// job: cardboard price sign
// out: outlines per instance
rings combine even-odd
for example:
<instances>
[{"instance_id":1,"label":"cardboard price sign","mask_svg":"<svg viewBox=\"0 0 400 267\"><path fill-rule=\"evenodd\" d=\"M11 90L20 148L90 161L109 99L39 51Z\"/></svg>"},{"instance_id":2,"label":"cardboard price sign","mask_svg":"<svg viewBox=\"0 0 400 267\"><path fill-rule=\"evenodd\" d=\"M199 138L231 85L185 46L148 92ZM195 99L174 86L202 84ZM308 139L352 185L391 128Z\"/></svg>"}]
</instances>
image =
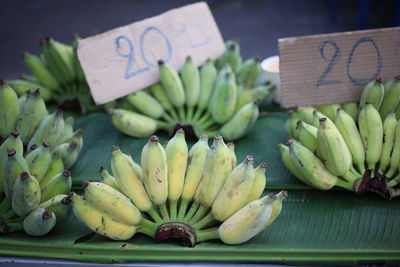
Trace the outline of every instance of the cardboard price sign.
<instances>
[{"instance_id":1,"label":"cardboard price sign","mask_svg":"<svg viewBox=\"0 0 400 267\"><path fill-rule=\"evenodd\" d=\"M386 82L400 73L400 27L317 35L278 39L280 56L281 100L282 105L286 107L340 103L351 101L358 101L363 88L369 81L379 78Z\"/></svg>"},{"instance_id":2,"label":"cardboard price sign","mask_svg":"<svg viewBox=\"0 0 400 267\"><path fill-rule=\"evenodd\" d=\"M77 50L78 56L90 87L93 98L98 105L111 101L135 91L151 85L159 81L158 61L162 60L179 70L183 64L187 56L191 56L197 66L202 65L208 58L215 59L221 55L225 48L224 43L218 28L209 8L205 2L200 2L166 12L160 15L106 32L80 41Z\"/></svg>"}]
</instances>

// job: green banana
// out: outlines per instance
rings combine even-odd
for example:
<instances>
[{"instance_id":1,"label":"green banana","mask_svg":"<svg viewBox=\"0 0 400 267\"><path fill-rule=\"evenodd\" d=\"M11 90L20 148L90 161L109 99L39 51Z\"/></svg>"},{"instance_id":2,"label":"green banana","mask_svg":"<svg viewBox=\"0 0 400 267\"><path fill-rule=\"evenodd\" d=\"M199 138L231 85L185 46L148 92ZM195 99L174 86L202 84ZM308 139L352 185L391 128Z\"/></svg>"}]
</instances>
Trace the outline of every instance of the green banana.
<instances>
[{"instance_id":1,"label":"green banana","mask_svg":"<svg viewBox=\"0 0 400 267\"><path fill-rule=\"evenodd\" d=\"M322 118L326 118L326 119L331 126L333 123L333 121L328 117L317 110L314 110L313 113L313 120L312 125L317 128L319 128L320 124L320 119Z\"/></svg>"},{"instance_id":2,"label":"green banana","mask_svg":"<svg viewBox=\"0 0 400 267\"><path fill-rule=\"evenodd\" d=\"M245 204L247 204L259 198L262 194L265 188L266 184L266 179L265 172L267 167L267 163L261 162L255 170L254 168L254 179L253 184L249 193L246 202L245 200Z\"/></svg>"},{"instance_id":3,"label":"green banana","mask_svg":"<svg viewBox=\"0 0 400 267\"><path fill-rule=\"evenodd\" d=\"M8 157L4 164L3 174L4 180L4 191L6 196L11 199L13 194L15 180L19 177L22 172L29 172L29 168L27 163L23 156L22 155L18 153L13 149L9 149L7 152Z\"/></svg>"},{"instance_id":4,"label":"green banana","mask_svg":"<svg viewBox=\"0 0 400 267\"><path fill-rule=\"evenodd\" d=\"M386 117L387 117L388 113L395 110L400 100L400 76L396 76L395 78L385 83L384 88L384 96L379 111L380 114L383 121Z\"/></svg>"},{"instance_id":5,"label":"green banana","mask_svg":"<svg viewBox=\"0 0 400 267\"><path fill-rule=\"evenodd\" d=\"M185 93L182 82L178 74L174 68L161 60L157 63L159 64L159 69L160 81L164 88L167 96L172 105L178 108L183 106L185 102Z\"/></svg>"},{"instance_id":6,"label":"green banana","mask_svg":"<svg viewBox=\"0 0 400 267\"><path fill-rule=\"evenodd\" d=\"M149 94L143 90L140 90L130 94L125 97L130 104L144 115L148 116L154 119L156 119L160 118L164 114L164 110L161 104L154 98Z\"/></svg>"},{"instance_id":7,"label":"green banana","mask_svg":"<svg viewBox=\"0 0 400 267\"><path fill-rule=\"evenodd\" d=\"M198 105L198 109L202 111L207 108L208 105L212 94L213 92L215 82L217 78L217 69L216 69L212 60L208 59L205 64L201 67L200 72L200 84L201 86L199 100Z\"/></svg>"},{"instance_id":8,"label":"green banana","mask_svg":"<svg viewBox=\"0 0 400 267\"><path fill-rule=\"evenodd\" d=\"M80 152L83 146L83 138L84 130L81 128L79 128L70 135L71 136L64 141L68 143L75 142L77 143L77 150Z\"/></svg>"},{"instance_id":9,"label":"green banana","mask_svg":"<svg viewBox=\"0 0 400 267\"><path fill-rule=\"evenodd\" d=\"M29 235L34 236L44 236L54 228L56 224L56 217L52 211L46 210L42 208L38 208L30 213L24 220L23 223L23 228L25 232Z\"/></svg>"},{"instance_id":10,"label":"green banana","mask_svg":"<svg viewBox=\"0 0 400 267\"><path fill-rule=\"evenodd\" d=\"M35 83L39 83L39 80L34 76L30 74L20 74L20 79L31 82Z\"/></svg>"},{"instance_id":11,"label":"green banana","mask_svg":"<svg viewBox=\"0 0 400 267\"><path fill-rule=\"evenodd\" d=\"M277 149L280 151L281 155L281 159L284 164L286 167L293 175L304 183L312 187L313 187L313 184L309 182L308 181L307 177L302 174L300 170L295 166L291 160L289 146L292 143L289 143L294 141L290 140L289 140L287 144L288 145L282 144L278 144Z\"/></svg>"},{"instance_id":12,"label":"green banana","mask_svg":"<svg viewBox=\"0 0 400 267\"><path fill-rule=\"evenodd\" d=\"M100 167L100 172L99 170L101 177L101 182L106 184L121 192L123 191L119 188L119 186L115 177L110 174L109 174L108 170L103 167Z\"/></svg>"},{"instance_id":13,"label":"green banana","mask_svg":"<svg viewBox=\"0 0 400 267\"><path fill-rule=\"evenodd\" d=\"M34 55L27 52L26 52L22 54L26 65L28 69L35 77L38 81L46 87L50 89L55 89L59 87L58 83L57 82L52 75L43 62L40 58ZM36 87L31 88L32 89Z\"/></svg>"},{"instance_id":14,"label":"green banana","mask_svg":"<svg viewBox=\"0 0 400 267\"><path fill-rule=\"evenodd\" d=\"M57 195L61 194L65 194L69 192L71 189L72 183L71 172L67 170L65 170L61 173L57 174L51 178L48 182L41 190L41 201L39 202L44 202L52 198Z\"/></svg>"},{"instance_id":15,"label":"green banana","mask_svg":"<svg viewBox=\"0 0 400 267\"><path fill-rule=\"evenodd\" d=\"M387 113L386 117L383 123L383 142L382 149L379 162L379 169L382 174L384 174L387 169L390 165L390 163L391 157L395 142L396 130L396 129L398 122L396 119L396 115L393 111L388 113Z\"/></svg>"},{"instance_id":16,"label":"green banana","mask_svg":"<svg viewBox=\"0 0 400 267\"><path fill-rule=\"evenodd\" d=\"M26 172L22 172L19 177L15 182L13 190L12 201L12 209L17 215L22 217L25 216L38 207L41 199L40 188L38 181L34 177L30 175Z\"/></svg>"},{"instance_id":17,"label":"green banana","mask_svg":"<svg viewBox=\"0 0 400 267\"><path fill-rule=\"evenodd\" d=\"M297 124L298 120L300 120L300 119L299 115L292 109L288 111L288 119L286 123L286 128L290 137L292 137L296 139L298 139Z\"/></svg>"},{"instance_id":18,"label":"green banana","mask_svg":"<svg viewBox=\"0 0 400 267\"><path fill-rule=\"evenodd\" d=\"M74 141L73 141L69 143L63 143L56 147L57 148L55 149L60 151L61 158L65 169L69 169L73 166L77 159L79 155L79 152L78 143Z\"/></svg>"},{"instance_id":19,"label":"green banana","mask_svg":"<svg viewBox=\"0 0 400 267\"><path fill-rule=\"evenodd\" d=\"M315 154L317 150L317 136L318 128L308 124L302 120L297 121L297 135L298 139L302 145L309 149L309 150Z\"/></svg>"},{"instance_id":20,"label":"green banana","mask_svg":"<svg viewBox=\"0 0 400 267\"><path fill-rule=\"evenodd\" d=\"M384 86L381 80L380 79L376 79L376 80L369 82L364 88L361 95L359 105L361 110L365 106L367 102L371 103L373 107L377 110L379 110L384 96L384 90L385 92Z\"/></svg>"},{"instance_id":21,"label":"green banana","mask_svg":"<svg viewBox=\"0 0 400 267\"><path fill-rule=\"evenodd\" d=\"M20 108L18 102L18 96L14 91L8 84L3 81L0 81L0 120L1 124L0 131L0 137L4 137L16 128L17 122L20 115Z\"/></svg>"},{"instance_id":22,"label":"green banana","mask_svg":"<svg viewBox=\"0 0 400 267\"><path fill-rule=\"evenodd\" d=\"M255 82L260 74L261 73L261 69L259 65L260 60L258 57L254 57L247 60L243 63L241 67L237 73L237 77L236 78L239 83L246 81L247 85L251 88Z\"/></svg>"},{"instance_id":23,"label":"green banana","mask_svg":"<svg viewBox=\"0 0 400 267\"><path fill-rule=\"evenodd\" d=\"M395 176L399 169L400 157L400 121L399 121L396 126L395 133L393 150L390 158L390 167L387 171L385 175L389 178L393 178Z\"/></svg>"},{"instance_id":24,"label":"green banana","mask_svg":"<svg viewBox=\"0 0 400 267\"><path fill-rule=\"evenodd\" d=\"M379 161L382 149L383 135L383 128L382 121L380 115L378 111L371 102L366 102L361 110L359 114L358 122L360 134L361 135L365 150L367 167L372 170L375 169L375 166Z\"/></svg>"},{"instance_id":25,"label":"green banana","mask_svg":"<svg viewBox=\"0 0 400 267\"><path fill-rule=\"evenodd\" d=\"M0 192L4 192L4 175L5 163L7 159L8 155L8 150L12 149L16 151L16 153L23 155L23 145L21 140L19 137L19 132L17 131L12 131L8 137L3 142L0 146Z\"/></svg>"},{"instance_id":26,"label":"green banana","mask_svg":"<svg viewBox=\"0 0 400 267\"><path fill-rule=\"evenodd\" d=\"M229 120L234 114L237 98L237 90L234 73L228 72L221 77L220 77L222 70L218 75L217 81L214 90L210 103L211 107L211 111L212 117L215 121L219 123L223 123Z\"/></svg>"},{"instance_id":27,"label":"green banana","mask_svg":"<svg viewBox=\"0 0 400 267\"><path fill-rule=\"evenodd\" d=\"M308 124L312 124L313 122L313 114L314 108L310 106L306 106L302 107L298 107L296 110L296 113L300 119L307 123Z\"/></svg>"},{"instance_id":28,"label":"green banana","mask_svg":"<svg viewBox=\"0 0 400 267\"><path fill-rule=\"evenodd\" d=\"M14 80L8 80L7 82L14 90L17 94L18 96L22 96L23 95L27 92L31 90L39 90L40 94L42 98L45 102L49 101L52 97L52 93L51 90L38 83L35 83L31 81L16 79Z\"/></svg>"},{"instance_id":29,"label":"green banana","mask_svg":"<svg viewBox=\"0 0 400 267\"><path fill-rule=\"evenodd\" d=\"M218 64L219 68L221 68L226 64L228 63L231 67L234 72L235 73L236 73L241 69L242 63L242 58L240 54L239 48L239 44L233 43L226 46L226 50L224 52L218 60Z\"/></svg>"},{"instance_id":30,"label":"green banana","mask_svg":"<svg viewBox=\"0 0 400 267\"><path fill-rule=\"evenodd\" d=\"M347 102L342 104L342 108L352 117L355 122L359 121L358 120L358 114L359 110L358 103L356 102Z\"/></svg>"},{"instance_id":31,"label":"green banana","mask_svg":"<svg viewBox=\"0 0 400 267\"><path fill-rule=\"evenodd\" d=\"M65 118L64 127L63 133L59 139L58 143L55 145L58 145L62 143L65 143L67 139L68 139L72 136L74 132L73 127L73 123L74 125L75 120L72 116L68 116L66 120Z\"/></svg>"},{"instance_id":32,"label":"green banana","mask_svg":"<svg viewBox=\"0 0 400 267\"><path fill-rule=\"evenodd\" d=\"M330 120L334 120L336 117L337 113L337 109L341 107L339 104L326 104L328 105L324 105L316 106L315 108L330 119Z\"/></svg>"},{"instance_id":33,"label":"green banana","mask_svg":"<svg viewBox=\"0 0 400 267\"><path fill-rule=\"evenodd\" d=\"M50 163L46 172L42 179L39 182L41 187L43 187L48 183L51 178L57 174L61 173L65 169L63 164L61 155L59 150L54 150L52 154Z\"/></svg>"},{"instance_id":34,"label":"green banana","mask_svg":"<svg viewBox=\"0 0 400 267\"><path fill-rule=\"evenodd\" d=\"M73 65L75 74L78 80L81 81L86 82L86 78L77 56L77 54L75 51L73 58ZM78 46L78 42L80 41L80 37L76 34L73 34L71 40L71 44L73 49L76 51Z\"/></svg>"},{"instance_id":35,"label":"green banana","mask_svg":"<svg viewBox=\"0 0 400 267\"><path fill-rule=\"evenodd\" d=\"M62 84L66 84L74 80L74 72L72 52L72 48L68 49L70 51L67 51L65 45L61 45L59 42L55 41L50 38L46 38L42 43L42 50L45 60L47 66L51 73L57 81L58 83Z\"/></svg>"},{"instance_id":36,"label":"green banana","mask_svg":"<svg viewBox=\"0 0 400 267\"><path fill-rule=\"evenodd\" d=\"M44 202L39 205L39 208L42 208L53 212L57 219L57 223L59 223L66 219L70 213L72 207L70 198L65 194L59 194Z\"/></svg>"},{"instance_id":37,"label":"green banana","mask_svg":"<svg viewBox=\"0 0 400 267\"><path fill-rule=\"evenodd\" d=\"M177 115L174 109L174 107L169 100L164 88L160 82L150 86L149 89L153 96L155 97L165 110L169 112L173 117L175 120L177 117Z\"/></svg>"},{"instance_id":38,"label":"green banana","mask_svg":"<svg viewBox=\"0 0 400 267\"><path fill-rule=\"evenodd\" d=\"M231 154L231 166L232 166L231 170L232 170L236 167L237 163L237 160L235 152L235 144L232 142L228 142L226 145L228 148Z\"/></svg>"},{"instance_id":39,"label":"green banana","mask_svg":"<svg viewBox=\"0 0 400 267\"><path fill-rule=\"evenodd\" d=\"M28 91L19 97L18 100L19 109L22 110L22 108L27 99L30 94L32 94L32 92L33 91L29 90Z\"/></svg>"},{"instance_id":40,"label":"green banana","mask_svg":"<svg viewBox=\"0 0 400 267\"><path fill-rule=\"evenodd\" d=\"M187 116L189 120L193 118L193 109L197 104L199 100L201 87L200 82L200 74L197 66L193 63L192 59L189 55L186 59L184 64L181 70L181 78L185 92L186 100L186 107L188 108L187 112L188 112Z\"/></svg>"},{"instance_id":41,"label":"green banana","mask_svg":"<svg viewBox=\"0 0 400 267\"><path fill-rule=\"evenodd\" d=\"M30 171L30 174L36 178L39 182L43 178L47 171L49 167L51 162L52 154L51 149L49 143L45 142L43 142L43 144L37 148L28 153L25 157L27 163Z\"/></svg>"}]
</instances>

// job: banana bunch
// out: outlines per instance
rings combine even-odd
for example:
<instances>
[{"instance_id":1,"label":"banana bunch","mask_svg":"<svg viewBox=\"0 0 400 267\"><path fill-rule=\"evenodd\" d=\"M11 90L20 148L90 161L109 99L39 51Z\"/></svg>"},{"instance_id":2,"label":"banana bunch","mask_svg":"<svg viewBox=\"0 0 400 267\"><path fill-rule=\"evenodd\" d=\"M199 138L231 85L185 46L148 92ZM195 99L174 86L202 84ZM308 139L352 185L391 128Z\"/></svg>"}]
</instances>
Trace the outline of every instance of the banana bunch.
<instances>
[{"instance_id":1,"label":"banana bunch","mask_svg":"<svg viewBox=\"0 0 400 267\"><path fill-rule=\"evenodd\" d=\"M199 68L194 64L190 56L187 57L179 73L171 66L160 60L159 65L159 72L160 82L142 90L133 93L117 101L116 109L110 109L113 125L122 132L133 137L147 137L153 134L158 130L164 130L172 134L176 128L183 127L199 137L201 133L207 133L211 138L221 133L227 140L235 140L240 138L248 132L257 120L259 115L258 103L265 99L274 88L268 83L261 85L256 85L256 81L260 73L259 58L252 58L242 63L238 41L227 41L225 53L216 61L208 60Z\"/></svg>"},{"instance_id":2,"label":"banana bunch","mask_svg":"<svg viewBox=\"0 0 400 267\"><path fill-rule=\"evenodd\" d=\"M11 87L3 82L0 86L0 134L3 139L0 146L0 234L24 230L28 235L41 236L47 233L55 226L56 222L62 222L68 215L71 209L70 200L66 194L71 190L71 173L67 170L75 163L83 144L82 137L83 131L79 129L74 131L73 127L74 119L70 117L64 120L62 110L57 110L49 115L39 90L33 92L29 90L19 98Z\"/></svg>"},{"instance_id":3,"label":"banana bunch","mask_svg":"<svg viewBox=\"0 0 400 267\"><path fill-rule=\"evenodd\" d=\"M31 75L21 75L21 79L10 80L8 83L16 92L19 96L23 95L26 91L38 88L42 96L44 101L51 101L65 108L81 108L82 114L99 108L95 105L91 96L89 87L86 81L84 73L77 58L76 49L79 38L76 34L72 37L71 46L46 37L40 42L41 48L41 52L39 56L34 55L27 52L23 52L23 59Z\"/></svg>"},{"instance_id":4,"label":"banana bunch","mask_svg":"<svg viewBox=\"0 0 400 267\"><path fill-rule=\"evenodd\" d=\"M400 77L398 76L384 84L380 79L369 82L363 90L359 103L353 102L338 104L323 105L314 107L300 107L295 110L290 110L287 128L291 139L285 144L279 144L278 148L283 162L293 175L309 186L322 190L328 190L335 186L359 193L367 191L373 191L389 199L400 196L400 174L399 170L400 156Z\"/></svg>"},{"instance_id":5,"label":"banana bunch","mask_svg":"<svg viewBox=\"0 0 400 267\"><path fill-rule=\"evenodd\" d=\"M266 184L266 164L262 163L254 169L254 157L248 156L237 166L233 143L226 144L221 136L214 137L213 144L209 147L207 135L201 134L199 139L189 150L185 138L185 132L180 128L164 147L156 136L152 136L142 149L140 163L135 162L129 154L125 154L115 145L111 150L111 174L104 167L100 168L101 182L83 181L84 197L71 192L69 198L72 202L74 214L81 222L95 232L114 240L126 240L131 238L137 233L143 233L160 242L169 238L180 238L185 245L192 246L198 243L213 239L218 239L227 244L240 244L247 241L262 231L276 219L282 208L282 201L288 196L285 190L277 194L272 193L260 198Z\"/></svg>"}]
</instances>

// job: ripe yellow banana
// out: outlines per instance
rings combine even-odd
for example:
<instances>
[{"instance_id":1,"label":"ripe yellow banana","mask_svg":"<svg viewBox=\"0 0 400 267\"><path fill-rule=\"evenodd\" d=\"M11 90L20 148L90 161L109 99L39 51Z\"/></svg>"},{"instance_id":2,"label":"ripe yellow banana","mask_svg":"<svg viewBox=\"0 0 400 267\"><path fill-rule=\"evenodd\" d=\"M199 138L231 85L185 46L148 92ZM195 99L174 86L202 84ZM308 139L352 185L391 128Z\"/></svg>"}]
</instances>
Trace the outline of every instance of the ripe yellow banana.
<instances>
[{"instance_id":1,"label":"ripe yellow banana","mask_svg":"<svg viewBox=\"0 0 400 267\"><path fill-rule=\"evenodd\" d=\"M231 153L232 166L232 170L236 167L237 163L237 158L235 152L235 144L233 142L229 142L226 144Z\"/></svg>"},{"instance_id":2,"label":"ripe yellow banana","mask_svg":"<svg viewBox=\"0 0 400 267\"><path fill-rule=\"evenodd\" d=\"M389 178L393 178L396 174L398 172L400 160L400 121L399 121L396 126L394 144L392 152L390 159L390 167L387 171L385 175Z\"/></svg>"},{"instance_id":3,"label":"ripe yellow banana","mask_svg":"<svg viewBox=\"0 0 400 267\"><path fill-rule=\"evenodd\" d=\"M245 204L247 204L259 198L262 194L265 188L266 184L266 177L265 172L267 167L266 163L263 162L259 164L259 165L254 171L254 179L253 184L249 193L246 201Z\"/></svg>"}]
</instances>

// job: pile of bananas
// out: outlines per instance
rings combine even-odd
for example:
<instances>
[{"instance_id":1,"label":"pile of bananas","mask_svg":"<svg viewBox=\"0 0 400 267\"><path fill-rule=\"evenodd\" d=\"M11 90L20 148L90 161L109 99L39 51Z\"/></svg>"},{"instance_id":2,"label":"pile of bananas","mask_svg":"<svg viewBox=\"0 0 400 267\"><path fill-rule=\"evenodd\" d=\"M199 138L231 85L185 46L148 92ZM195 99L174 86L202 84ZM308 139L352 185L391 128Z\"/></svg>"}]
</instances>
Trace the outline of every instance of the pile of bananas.
<instances>
[{"instance_id":1,"label":"pile of bananas","mask_svg":"<svg viewBox=\"0 0 400 267\"><path fill-rule=\"evenodd\" d=\"M59 223L68 215L70 208L70 201L65 194L69 192L71 187L71 173L67 170L75 163L82 146L82 129L74 131L73 126L74 121L71 116L64 121L62 110L56 110L53 114L48 114L47 108L38 90L33 92L29 90L19 98L9 85L2 83L0 87L0 135L3 139L0 148L0 234L24 230L30 235L39 236L46 234L55 226L56 218Z\"/></svg>"},{"instance_id":2,"label":"pile of bananas","mask_svg":"<svg viewBox=\"0 0 400 267\"><path fill-rule=\"evenodd\" d=\"M400 188L396 188L400 183L400 123L399 119L400 115L400 78L398 76L384 85L380 79L368 83L363 90L359 103L353 102L312 107L302 107L289 111L288 128L289 134L292 138L285 144L278 145L282 160L286 166L299 180L312 187L322 190L329 190L334 186L338 186L348 190L358 192L373 191L389 199L400 196Z\"/></svg>"},{"instance_id":3,"label":"pile of bananas","mask_svg":"<svg viewBox=\"0 0 400 267\"><path fill-rule=\"evenodd\" d=\"M149 87L131 94L118 101L117 108L110 110L113 124L122 132L133 137L148 137L160 129L167 131L171 134L178 128L190 129L198 138L201 133L206 133L211 137L221 134L228 140L235 140L240 138L248 132L257 120L259 114L258 103L266 98L274 87L268 84L255 86L258 77L260 73L259 58L252 58L242 63L238 41L232 40L226 43L226 50L216 62L209 60L199 69L193 63L191 57L187 57L179 75L175 69L163 61L159 61L159 70L160 82Z\"/></svg>"},{"instance_id":4,"label":"pile of bananas","mask_svg":"<svg viewBox=\"0 0 400 267\"><path fill-rule=\"evenodd\" d=\"M39 56L36 56L27 52L23 54L24 61L28 69L33 75L21 75L21 79L11 80L7 81L20 97L28 90L38 88L45 102L50 100L66 108L76 108L76 103L83 113L99 109L94 103L91 96L90 91L76 53L76 47L79 40L79 36L75 35L72 38L72 46L56 41L50 38L46 38L41 41L41 52Z\"/></svg>"},{"instance_id":5,"label":"pile of bananas","mask_svg":"<svg viewBox=\"0 0 400 267\"><path fill-rule=\"evenodd\" d=\"M133 161L130 155L125 154L116 146L112 147L111 175L105 168L101 168L102 182L83 181L84 197L72 192L69 197L73 204L74 213L79 220L93 231L114 240L127 240L139 232L161 241L171 238L181 239L185 245L190 246L212 239L219 239L228 244L240 244L252 238L272 223L281 212L282 200L286 198L287 192L283 191L260 198L266 183L265 171L267 165L263 163L253 170L253 158L249 155L237 166L233 143L226 145L221 136L216 136L210 148L208 144L208 138L204 133L189 151L185 139L185 132L180 128L171 140L163 147L156 136L152 135L142 151L140 165Z\"/></svg>"}]
</instances>

